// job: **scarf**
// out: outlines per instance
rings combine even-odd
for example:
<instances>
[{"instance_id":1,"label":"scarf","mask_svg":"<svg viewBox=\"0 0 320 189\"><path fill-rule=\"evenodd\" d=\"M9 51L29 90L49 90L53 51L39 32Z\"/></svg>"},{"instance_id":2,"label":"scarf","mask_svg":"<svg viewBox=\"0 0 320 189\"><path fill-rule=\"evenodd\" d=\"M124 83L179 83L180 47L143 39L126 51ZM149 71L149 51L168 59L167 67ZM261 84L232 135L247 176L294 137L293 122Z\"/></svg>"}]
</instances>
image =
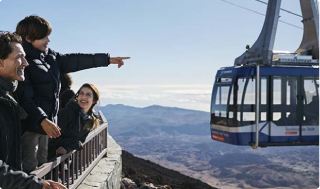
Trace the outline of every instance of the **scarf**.
<instances>
[{"instance_id":1,"label":"scarf","mask_svg":"<svg viewBox=\"0 0 320 189\"><path fill-rule=\"evenodd\" d=\"M14 103L18 111L18 113L20 120L25 119L27 116L27 114L23 108L18 104L14 98L9 95L9 92L13 92L17 89L18 83L18 81L16 80L12 82L10 82L6 80L0 76L0 92L1 92L3 97Z\"/></svg>"}]
</instances>

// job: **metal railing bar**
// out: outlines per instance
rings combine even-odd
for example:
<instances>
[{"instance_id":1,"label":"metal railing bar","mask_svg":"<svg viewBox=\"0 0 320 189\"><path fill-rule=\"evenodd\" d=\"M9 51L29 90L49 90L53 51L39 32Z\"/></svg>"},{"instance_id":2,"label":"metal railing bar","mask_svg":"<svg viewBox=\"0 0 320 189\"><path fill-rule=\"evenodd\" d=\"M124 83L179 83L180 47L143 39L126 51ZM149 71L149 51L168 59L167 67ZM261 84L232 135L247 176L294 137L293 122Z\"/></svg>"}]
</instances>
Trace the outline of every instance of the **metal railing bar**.
<instances>
[{"instance_id":1,"label":"metal railing bar","mask_svg":"<svg viewBox=\"0 0 320 189\"><path fill-rule=\"evenodd\" d=\"M96 165L104 155L106 152L107 154L107 149L104 149L99 155L93 162L91 166L89 168L84 171L82 175L80 175L79 179L77 179L75 183L72 185L71 185L69 189L76 189L76 187L78 187L86 177Z\"/></svg>"}]
</instances>

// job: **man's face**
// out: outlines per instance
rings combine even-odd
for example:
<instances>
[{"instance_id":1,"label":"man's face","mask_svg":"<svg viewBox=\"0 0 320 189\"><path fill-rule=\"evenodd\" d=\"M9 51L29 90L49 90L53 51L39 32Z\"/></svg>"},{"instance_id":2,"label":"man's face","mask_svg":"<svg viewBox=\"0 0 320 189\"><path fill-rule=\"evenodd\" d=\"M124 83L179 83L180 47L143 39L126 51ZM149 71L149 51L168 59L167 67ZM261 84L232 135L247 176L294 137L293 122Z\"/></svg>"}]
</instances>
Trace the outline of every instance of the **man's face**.
<instances>
[{"instance_id":1,"label":"man's face","mask_svg":"<svg viewBox=\"0 0 320 189\"><path fill-rule=\"evenodd\" d=\"M44 52L45 51L46 51L48 47L48 43L50 42L49 36L48 36L44 37L44 38L33 41L30 43L34 46L33 47L39 50Z\"/></svg>"},{"instance_id":2,"label":"man's face","mask_svg":"<svg viewBox=\"0 0 320 189\"><path fill-rule=\"evenodd\" d=\"M25 55L26 55L21 44L13 42L14 43L10 43L10 45L13 51L12 51L6 59L2 60L0 60L0 72L2 77L10 81L16 80L21 81L25 81L24 72L25 67L29 65L26 59L25 60Z\"/></svg>"}]
</instances>

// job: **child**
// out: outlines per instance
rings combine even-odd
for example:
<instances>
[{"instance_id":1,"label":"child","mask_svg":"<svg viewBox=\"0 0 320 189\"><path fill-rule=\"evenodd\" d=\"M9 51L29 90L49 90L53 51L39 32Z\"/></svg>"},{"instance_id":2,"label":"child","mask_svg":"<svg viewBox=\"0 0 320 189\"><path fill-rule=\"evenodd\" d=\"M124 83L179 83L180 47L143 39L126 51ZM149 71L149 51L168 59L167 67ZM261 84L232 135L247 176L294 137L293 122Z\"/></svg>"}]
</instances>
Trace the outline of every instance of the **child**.
<instances>
[{"instance_id":1,"label":"child","mask_svg":"<svg viewBox=\"0 0 320 189\"><path fill-rule=\"evenodd\" d=\"M60 129L57 123L57 115L59 107L60 75L63 74L91 68L98 67L105 67L111 64L118 64L118 69L124 64L123 60L130 57L124 57L110 58L108 54L60 54L47 47L50 41L49 36L52 30L50 23L45 19L35 15L31 15L26 17L17 24L16 33L22 37L23 41L23 47L26 53L26 58L30 65L25 71L26 80L19 85L23 85L23 93L17 95L22 106L28 114L27 119L22 122L22 127L25 131L22 137L22 156L23 167L24 171L29 172L33 171L34 169L47 161L48 145L48 137L55 138L60 136Z\"/></svg>"}]
</instances>

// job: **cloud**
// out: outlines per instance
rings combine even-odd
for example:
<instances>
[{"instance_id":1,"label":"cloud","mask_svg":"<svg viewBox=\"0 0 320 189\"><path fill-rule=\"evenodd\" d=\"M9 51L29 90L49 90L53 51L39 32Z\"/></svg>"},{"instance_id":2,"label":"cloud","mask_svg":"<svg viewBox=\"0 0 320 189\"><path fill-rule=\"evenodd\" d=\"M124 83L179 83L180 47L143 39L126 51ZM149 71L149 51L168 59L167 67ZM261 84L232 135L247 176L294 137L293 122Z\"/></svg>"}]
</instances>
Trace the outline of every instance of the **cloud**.
<instances>
[{"instance_id":1,"label":"cloud","mask_svg":"<svg viewBox=\"0 0 320 189\"><path fill-rule=\"evenodd\" d=\"M101 95L100 101L101 101L100 105L103 106L107 104L122 104L134 106L139 107L144 107L152 105L157 105L190 109L200 110L205 111L209 111L211 95L212 85L124 85L120 86L116 85L97 85ZM76 90L81 86L73 86L74 90Z\"/></svg>"}]
</instances>

